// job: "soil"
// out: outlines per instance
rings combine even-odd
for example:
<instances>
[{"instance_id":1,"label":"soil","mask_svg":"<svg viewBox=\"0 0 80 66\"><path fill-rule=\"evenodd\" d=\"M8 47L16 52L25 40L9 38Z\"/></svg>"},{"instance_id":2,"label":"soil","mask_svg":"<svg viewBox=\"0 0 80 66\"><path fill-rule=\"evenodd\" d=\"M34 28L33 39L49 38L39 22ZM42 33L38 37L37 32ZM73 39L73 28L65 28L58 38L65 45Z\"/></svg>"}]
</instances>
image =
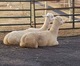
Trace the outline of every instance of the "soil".
<instances>
[{"instance_id":1,"label":"soil","mask_svg":"<svg viewBox=\"0 0 80 66\"><path fill-rule=\"evenodd\" d=\"M18 46L8 46L4 45L2 41L0 41L0 66L80 66L80 36L74 36L72 37L58 37L59 44L58 46L48 47L39 47L38 49L28 48L21 48Z\"/></svg>"}]
</instances>

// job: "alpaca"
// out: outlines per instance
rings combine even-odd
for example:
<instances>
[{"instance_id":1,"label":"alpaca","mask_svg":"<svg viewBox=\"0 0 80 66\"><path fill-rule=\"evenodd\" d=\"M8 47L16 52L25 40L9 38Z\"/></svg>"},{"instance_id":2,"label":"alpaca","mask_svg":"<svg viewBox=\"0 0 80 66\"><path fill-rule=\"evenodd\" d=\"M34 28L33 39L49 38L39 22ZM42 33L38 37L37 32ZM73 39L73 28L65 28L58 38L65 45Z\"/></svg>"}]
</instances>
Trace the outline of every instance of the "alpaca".
<instances>
[{"instance_id":1,"label":"alpaca","mask_svg":"<svg viewBox=\"0 0 80 66\"><path fill-rule=\"evenodd\" d=\"M24 30L17 31L13 31L9 33L4 37L3 42L5 45L15 45L19 44L21 38L23 34L30 32L41 31L48 30L50 22L53 20L54 15L52 13L48 13L44 16L46 19L44 22L43 26L40 28L31 28Z\"/></svg>"},{"instance_id":2,"label":"alpaca","mask_svg":"<svg viewBox=\"0 0 80 66\"><path fill-rule=\"evenodd\" d=\"M58 43L57 39L59 28L63 23L63 21L61 17L60 16L56 16L54 19L53 23L50 29L50 30L43 31L39 32L31 32L24 34L21 38L20 43L20 47L25 47L38 48L38 46L54 46L59 44L59 41Z\"/></svg>"}]
</instances>

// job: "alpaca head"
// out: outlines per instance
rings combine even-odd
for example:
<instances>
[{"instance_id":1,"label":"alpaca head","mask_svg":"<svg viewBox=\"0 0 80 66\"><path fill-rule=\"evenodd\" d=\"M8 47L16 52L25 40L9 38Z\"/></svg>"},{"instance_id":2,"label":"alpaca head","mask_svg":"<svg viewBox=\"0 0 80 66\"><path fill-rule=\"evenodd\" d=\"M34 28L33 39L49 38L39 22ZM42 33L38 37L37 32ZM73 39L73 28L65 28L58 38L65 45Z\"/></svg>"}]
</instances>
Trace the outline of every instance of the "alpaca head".
<instances>
[{"instance_id":1,"label":"alpaca head","mask_svg":"<svg viewBox=\"0 0 80 66\"><path fill-rule=\"evenodd\" d=\"M61 25L64 23L63 18L62 20L61 16L57 16L53 19L56 21L55 23L60 26Z\"/></svg>"},{"instance_id":2,"label":"alpaca head","mask_svg":"<svg viewBox=\"0 0 80 66\"><path fill-rule=\"evenodd\" d=\"M49 19L51 21L53 21L54 15L52 13L48 13L45 15L42 16L45 17Z\"/></svg>"}]
</instances>

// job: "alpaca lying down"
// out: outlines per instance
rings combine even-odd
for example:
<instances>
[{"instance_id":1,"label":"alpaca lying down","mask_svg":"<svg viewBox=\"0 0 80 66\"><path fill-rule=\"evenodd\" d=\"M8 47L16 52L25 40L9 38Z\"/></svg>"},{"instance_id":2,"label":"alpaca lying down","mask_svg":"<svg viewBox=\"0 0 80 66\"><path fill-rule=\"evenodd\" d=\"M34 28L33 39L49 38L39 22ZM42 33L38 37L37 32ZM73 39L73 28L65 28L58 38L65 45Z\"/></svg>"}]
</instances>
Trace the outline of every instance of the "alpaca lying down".
<instances>
[{"instance_id":1,"label":"alpaca lying down","mask_svg":"<svg viewBox=\"0 0 80 66\"><path fill-rule=\"evenodd\" d=\"M48 30L50 22L52 22L53 18L54 17L52 13L48 13L44 16L46 19L44 22L43 26L40 28L30 28L25 30L17 31L13 31L7 34L4 38L3 43L6 45L15 45L19 44L21 38L23 34L30 32L42 31L47 30Z\"/></svg>"},{"instance_id":2,"label":"alpaca lying down","mask_svg":"<svg viewBox=\"0 0 80 66\"><path fill-rule=\"evenodd\" d=\"M34 31L34 33L29 33L22 36L20 44L21 47L25 47L38 48L38 46L51 46L58 45L58 40L57 42L56 38L53 37L53 33L52 35L51 33L47 31L42 31L44 32L40 32L38 33L37 31L37 35Z\"/></svg>"},{"instance_id":3,"label":"alpaca lying down","mask_svg":"<svg viewBox=\"0 0 80 66\"><path fill-rule=\"evenodd\" d=\"M52 25L49 31L48 30L39 32L33 32L27 33L22 36L20 41L20 45L21 47L25 47L38 48L38 46L54 46L59 44L57 40L58 32L59 28L63 23L63 21L61 17L60 16L56 16L58 17L55 17Z\"/></svg>"}]
</instances>

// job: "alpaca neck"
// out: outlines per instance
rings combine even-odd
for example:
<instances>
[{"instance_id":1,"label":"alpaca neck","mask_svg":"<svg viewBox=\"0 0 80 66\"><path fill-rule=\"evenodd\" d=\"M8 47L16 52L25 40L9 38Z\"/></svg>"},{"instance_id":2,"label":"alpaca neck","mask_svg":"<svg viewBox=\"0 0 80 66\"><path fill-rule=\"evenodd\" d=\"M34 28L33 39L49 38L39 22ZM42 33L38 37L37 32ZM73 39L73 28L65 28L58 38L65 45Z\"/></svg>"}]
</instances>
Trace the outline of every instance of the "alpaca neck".
<instances>
[{"instance_id":1,"label":"alpaca neck","mask_svg":"<svg viewBox=\"0 0 80 66\"><path fill-rule=\"evenodd\" d=\"M55 20L52 25L50 29L50 31L57 39L59 29L59 25L57 24L56 20Z\"/></svg>"},{"instance_id":2,"label":"alpaca neck","mask_svg":"<svg viewBox=\"0 0 80 66\"><path fill-rule=\"evenodd\" d=\"M44 23L40 29L43 30L47 30L50 22L49 18L46 18Z\"/></svg>"}]
</instances>

